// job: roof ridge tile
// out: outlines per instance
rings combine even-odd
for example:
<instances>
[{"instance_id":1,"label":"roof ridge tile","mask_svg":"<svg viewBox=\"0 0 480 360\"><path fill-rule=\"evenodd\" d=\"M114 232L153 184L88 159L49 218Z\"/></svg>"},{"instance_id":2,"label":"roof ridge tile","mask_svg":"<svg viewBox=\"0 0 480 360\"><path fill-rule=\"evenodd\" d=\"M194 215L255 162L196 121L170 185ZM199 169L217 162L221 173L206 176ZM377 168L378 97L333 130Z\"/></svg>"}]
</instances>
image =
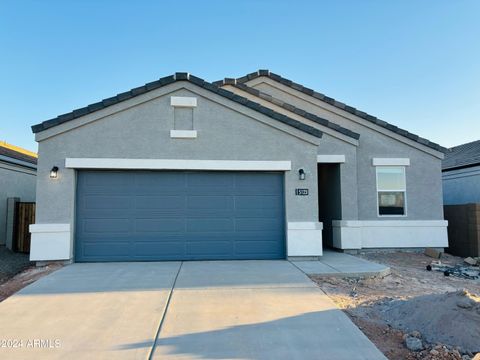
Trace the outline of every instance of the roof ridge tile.
<instances>
[{"instance_id":1,"label":"roof ridge tile","mask_svg":"<svg viewBox=\"0 0 480 360\"><path fill-rule=\"evenodd\" d=\"M303 131L315 137L321 138L323 134L320 130L302 123L270 109L239 95L219 87L200 78L185 72L178 72L173 75L160 78L160 79L118 94L100 101L58 116L57 117L32 126L32 131L35 133L48 129L74 119L116 104L177 81L187 81L240 104L246 106L267 116ZM261 74L269 74L269 70L263 71L262 69ZM255 73L249 75L254 76Z\"/></svg>"},{"instance_id":2,"label":"roof ridge tile","mask_svg":"<svg viewBox=\"0 0 480 360\"><path fill-rule=\"evenodd\" d=\"M400 135L407 136L402 134L407 130L404 130L383 120L381 120L363 111L357 109L342 102L336 100L321 93L285 78L277 74L270 72L266 73L262 72L260 75L260 70L258 71L236 79L237 84L243 84L248 81L252 80L261 76L265 76L284 85L311 96L338 108L362 118L379 126L383 127ZM425 139L426 143L415 140L414 141L440 152L446 152L447 149L438 144ZM412 140L413 136L406 137ZM416 136L420 139L419 135L411 134Z\"/></svg>"}]
</instances>

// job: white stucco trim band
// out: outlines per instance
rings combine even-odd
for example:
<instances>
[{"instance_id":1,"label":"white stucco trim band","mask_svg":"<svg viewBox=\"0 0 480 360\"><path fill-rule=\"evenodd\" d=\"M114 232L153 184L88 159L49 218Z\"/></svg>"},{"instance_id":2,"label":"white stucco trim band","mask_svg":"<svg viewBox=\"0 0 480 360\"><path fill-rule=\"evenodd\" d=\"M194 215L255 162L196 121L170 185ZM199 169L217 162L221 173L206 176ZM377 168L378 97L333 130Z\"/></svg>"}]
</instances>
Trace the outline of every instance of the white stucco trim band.
<instances>
[{"instance_id":1,"label":"white stucco trim band","mask_svg":"<svg viewBox=\"0 0 480 360\"><path fill-rule=\"evenodd\" d=\"M173 138L188 139L192 139L197 138L197 131L195 130L170 130L170 137Z\"/></svg>"},{"instance_id":2,"label":"white stucco trim band","mask_svg":"<svg viewBox=\"0 0 480 360\"><path fill-rule=\"evenodd\" d=\"M191 170L236 171L287 171L291 170L291 161L254 161L232 160L194 160L172 159L130 159L108 158L66 158L65 163L65 168L84 169L137 169L160 170Z\"/></svg>"},{"instance_id":3,"label":"white stucco trim band","mask_svg":"<svg viewBox=\"0 0 480 360\"><path fill-rule=\"evenodd\" d=\"M363 220L365 221L357 220L333 220L332 224L340 226L359 227L426 227L424 226L433 227L444 227L448 225L448 221L444 220L378 220Z\"/></svg>"},{"instance_id":4,"label":"white stucco trim band","mask_svg":"<svg viewBox=\"0 0 480 360\"><path fill-rule=\"evenodd\" d=\"M345 155L317 155L317 163L345 163Z\"/></svg>"},{"instance_id":5,"label":"white stucco trim band","mask_svg":"<svg viewBox=\"0 0 480 360\"><path fill-rule=\"evenodd\" d=\"M410 166L410 159L408 158L373 158L372 162L373 166Z\"/></svg>"},{"instance_id":6,"label":"white stucco trim band","mask_svg":"<svg viewBox=\"0 0 480 360\"><path fill-rule=\"evenodd\" d=\"M71 228L70 224L33 224L29 227L31 234L31 238L30 261L70 260L72 252L71 232Z\"/></svg>"},{"instance_id":7,"label":"white stucco trim band","mask_svg":"<svg viewBox=\"0 0 480 360\"><path fill-rule=\"evenodd\" d=\"M448 247L448 241L447 230L448 222L444 220L369 220L365 221L351 220L332 220L333 232L333 243L334 247L342 249L383 248L399 248Z\"/></svg>"},{"instance_id":8,"label":"white stucco trim band","mask_svg":"<svg viewBox=\"0 0 480 360\"><path fill-rule=\"evenodd\" d=\"M323 224L320 222L288 222L287 227L287 257L307 256L309 257L314 256L320 256L323 254L322 241L322 236Z\"/></svg>"},{"instance_id":9,"label":"white stucco trim band","mask_svg":"<svg viewBox=\"0 0 480 360\"><path fill-rule=\"evenodd\" d=\"M197 98L195 97L187 97L175 96L171 96L170 100L171 106L176 107L196 107L197 105Z\"/></svg>"}]
</instances>

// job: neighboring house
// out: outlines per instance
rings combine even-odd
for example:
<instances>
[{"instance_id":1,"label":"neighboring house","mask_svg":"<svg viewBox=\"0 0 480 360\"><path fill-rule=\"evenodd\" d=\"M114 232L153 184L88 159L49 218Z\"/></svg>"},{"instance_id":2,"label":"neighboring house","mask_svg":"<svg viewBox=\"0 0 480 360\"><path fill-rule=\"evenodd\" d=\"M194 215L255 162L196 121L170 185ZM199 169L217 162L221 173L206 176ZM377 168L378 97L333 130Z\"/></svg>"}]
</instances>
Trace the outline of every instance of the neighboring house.
<instances>
[{"instance_id":1,"label":"neighboring house","mask_svg":"<svg viewBox=\"0 0 480 360\"><path fill-rule=\"evenodd\" d=\"M442 163L443 195L445 205L455 205L471 203L480 203L480 140L472 142L450 148L445 154L445 158Z\"/></svg>"},{"instance_id":2,"label":"neighboring house","mask_svg":"<svg viewBox=\"0 0 480 360\"><path fill-rule=\"evenodd\" d=\"M16 146L0 141L0 246L6 245L7 239L7 198L18 198L22 201L29 202L35 201L36 174L37 162L37 155L34 153Z\"/></svg>"},{"instance_id":3,"label":"neighboring house","mask_svg":"<svg viewBox=\"0 0 480 360\"><path fill-rule=\"evenodd\" d=\"M218 259L278 259L303 256L310 257L321 256L324 244L345 250L376 248L448 247L446 223L443 219L441 169L445 148L263 69L239 79L227 79L213 84L186 73L177 73L31 127L39 144L39 173L37 187L37 223L32 226L31 260L118 261Z\"/></svg>"}]
</instances>

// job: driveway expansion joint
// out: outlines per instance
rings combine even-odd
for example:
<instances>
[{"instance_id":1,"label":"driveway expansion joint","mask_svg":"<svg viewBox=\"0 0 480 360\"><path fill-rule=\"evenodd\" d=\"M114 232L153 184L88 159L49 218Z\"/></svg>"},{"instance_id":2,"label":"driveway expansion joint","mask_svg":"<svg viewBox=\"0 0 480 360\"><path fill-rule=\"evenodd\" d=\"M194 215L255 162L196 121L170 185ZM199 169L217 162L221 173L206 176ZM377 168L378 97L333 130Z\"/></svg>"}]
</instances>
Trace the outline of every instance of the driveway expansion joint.
<instances>
[{"instance_id":1,"label":"driveway expansion joint","mask_svg":"<svg viewBox=\"0 0 480 360\"><path fill-rule=\"evenodd\" d=\"M174 290L177 280L178 277L182 268L183 262L182 260L179 267L171 287L170 292L168 296L164 311L163 312L159 325L155 334L155 338L152 345L148 358L150 360L152 359L154 354L159 336L161 330L168 310Z\"/></svg>"}]
</instances>

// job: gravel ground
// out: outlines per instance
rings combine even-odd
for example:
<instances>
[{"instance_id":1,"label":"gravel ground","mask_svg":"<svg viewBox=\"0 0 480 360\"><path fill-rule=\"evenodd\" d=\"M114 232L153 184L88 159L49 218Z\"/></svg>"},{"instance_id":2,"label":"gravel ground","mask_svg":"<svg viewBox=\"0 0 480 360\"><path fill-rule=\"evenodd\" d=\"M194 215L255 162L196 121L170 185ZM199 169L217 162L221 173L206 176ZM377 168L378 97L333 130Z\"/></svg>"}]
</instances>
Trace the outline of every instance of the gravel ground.
<instances>
[{"instance_id":1,"label":"gravel ground","mask_svg":"<svg viewBox=\"0 0 480 360\"><path fill-rule=\"evenodd\" d=\"M446 278L441 272L428 271L424 269L433 259L422 254L396 252L392 253L369 253L358 257L390 266L391 274L383 278L365 279L348 279L311 277L334 301L389 359L451 359L460 360L472 358L474 354L465 352L460 348L456 348L456 344L445 344L440 341L429 344L420 332L409 333L395 324L395 319L385 321L385 309L390 309L392 304L405 303L409 306L414 306L430 295L432 300L443 302L452 293L467 291L472 294L480 294L480 281L464 279L451 276ZM411 351L406 346L406 337L417 337L421 339L425 348L421 351ZM452 318L454 313L458 312L458 306L443 307L435 306L438 302L432 301L431 311L445 311L445 319ZM453 265L464 262L462 258L446 255L441 260L446 264ZM436 316L441 318L442 314L432 313L432 321ZM430 307L425 306L427 312ZM449 324L443 323L448 328Z\"/></svg>"},{"instance_id":2,"label":"gravel ground","mask_svg":"<svg viewBox=\"0 0 480 360\"><path fill-rule=\"evenodd\" d=\"M4 246L0 246L0 285L6 281L27 268L34 265L34 263L29 261L29 254L15 253L9 250Z\"/></svg>"}]
</instances>

